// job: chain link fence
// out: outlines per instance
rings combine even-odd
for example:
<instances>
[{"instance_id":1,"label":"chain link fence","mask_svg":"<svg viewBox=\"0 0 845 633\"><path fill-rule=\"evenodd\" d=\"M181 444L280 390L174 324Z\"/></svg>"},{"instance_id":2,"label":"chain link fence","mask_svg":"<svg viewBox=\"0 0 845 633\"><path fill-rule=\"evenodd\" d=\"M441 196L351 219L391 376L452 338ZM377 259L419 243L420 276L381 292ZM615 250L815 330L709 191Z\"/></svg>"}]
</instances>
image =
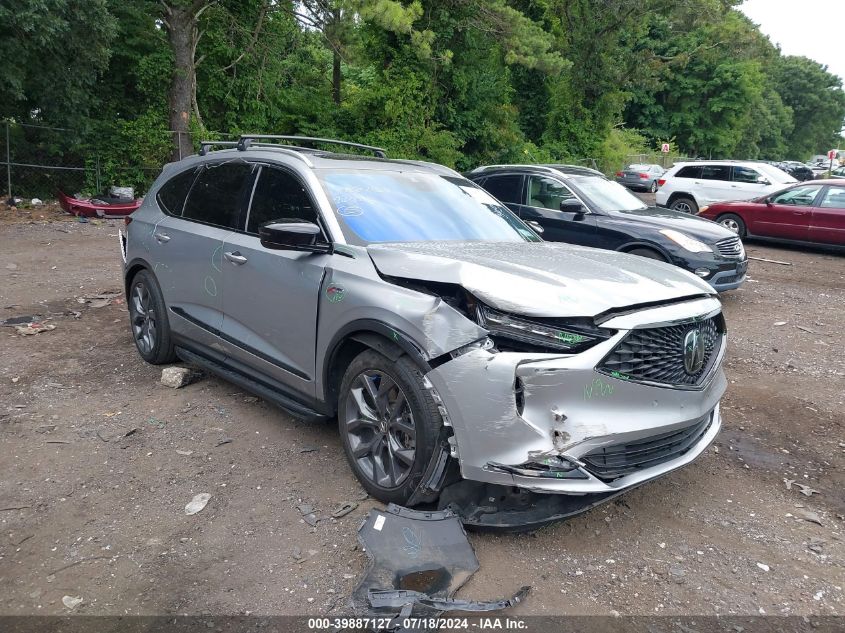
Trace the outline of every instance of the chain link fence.
<instances>
[{"instance_id":1,"label":"chain link fence","mask_svg":"<svg viewBox=\"0 0 845 633\"><path fill-rule=\"evenodd\" d=\"M176 141L181 132L159 131L145 133L143 139L132 138L129 134L88 132L84 134L70 129L12 122L0 122L0 165L5 193L4 200L10 198L55 198L58 190L70 195L82 194L95 196L106 192L110 186L132 186L140 196L145 192L159 173L163 164L170 161L172 148L181 146ZM208 133L205 138L221 140L238 137L220 133ZM143 147L144 151L138 152L137 147Z\"/></svg>"}]
</instances>

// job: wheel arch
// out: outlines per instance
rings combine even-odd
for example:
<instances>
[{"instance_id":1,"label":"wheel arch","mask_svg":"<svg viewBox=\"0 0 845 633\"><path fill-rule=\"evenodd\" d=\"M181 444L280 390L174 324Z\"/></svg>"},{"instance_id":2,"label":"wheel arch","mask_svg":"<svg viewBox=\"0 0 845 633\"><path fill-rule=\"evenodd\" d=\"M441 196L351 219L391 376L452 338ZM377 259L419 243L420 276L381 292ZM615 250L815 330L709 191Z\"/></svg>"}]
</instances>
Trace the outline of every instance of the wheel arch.
<instances>
[{"instance_id":1,"label":"wheel arch","mask_svg":"<svg viewBox=\"0 0 845 633\"><path fill-rule=\"evenodd\" d=\"M136 258L126 264L124 275L124 294L127 301L129 297L129 291L133 278L142 270L147 270L152 271L152 267L144 260L140 258Z\"/></svg>"},{"instance_id":2,"label":"wheel arch","mask_svg":"<svg viewBox=\"0 0 845 633\"><path fill-rule=\"evenodd\" d=\"M334 336L327 349L321 375L322 379L322 400L334 414L337 410L337 398L343 374L353 359L364 350L371 349L394 361L404 355L409 356L425 374L432 368L419 346L407 335L384 322L364 319L351 322L339 330Z\"/></svg>"},{"instance_id":3,"label":"wheel arch","mask_svg":"<svg viewBox=\"0 0 845 633\"><path fill-rule=\"evenodd\" d=\"M681 191L671 193L666 203L667 207L669 207L679 198L687 198L692 200L700 207L701 206L698 200L694 194L689 193Z\"/></svg>"},{"instance_id":4,"label":"wheel arch","mask_svg":"<svg viewBox=\"0 0 845 633\"><path fill-rule=\"evenodd\" d=\"M672 258L668 252L663 248L655 243L642 240L629 241L616 249L620 252L628 253L635 249L648 249L656 252L668 262L672 263Z\"/></svg>"}]
</instances>

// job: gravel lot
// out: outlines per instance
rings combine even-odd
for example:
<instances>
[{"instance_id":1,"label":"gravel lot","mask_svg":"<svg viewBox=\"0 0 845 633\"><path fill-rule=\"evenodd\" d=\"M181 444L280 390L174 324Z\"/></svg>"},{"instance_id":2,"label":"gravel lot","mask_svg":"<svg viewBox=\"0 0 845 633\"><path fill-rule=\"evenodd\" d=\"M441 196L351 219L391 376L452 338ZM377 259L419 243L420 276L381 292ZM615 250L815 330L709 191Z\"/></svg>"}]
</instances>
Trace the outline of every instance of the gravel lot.
<instances>
[{"instance_id":1,"label":"gravel lot","mask_svg":"<svg viewBox=\"0 0 845 633\"><path fill-rule=\"evenodd\" d=\"M73 612L87 614L322 614L342 611L367 559L357 546L356 530L364 514L378 503L366 498L346 466L334 425L299 425L282 412L218 379L209 378L177 391L158 384L161 370L143 363L132 345L123 301L79 300L121 288L116 222L78 223L47 209L31 213L0 208L0 316L38 315L56 329L26 337L7 326L0 330L0 614L64 614L63 595L83 597ZM476 599L500 598L524 584L534 585L530 597L509 614L845 615L845 354L845 255L749 244L751 256L791 262L790 267L752 260L748 284L723 296L730 337L726 368L730 385L724 404L725 428L714 446L698 462L571 521L523 535L470 534L482 567L458 595ZM211 493L208 507L188 517L183 509L195 494ZM314 528L303 521L297 505L310 503L321 520ZM337 521L329 515L346 500L358 503L357 510Z\"/></svg>"}]
</instances>

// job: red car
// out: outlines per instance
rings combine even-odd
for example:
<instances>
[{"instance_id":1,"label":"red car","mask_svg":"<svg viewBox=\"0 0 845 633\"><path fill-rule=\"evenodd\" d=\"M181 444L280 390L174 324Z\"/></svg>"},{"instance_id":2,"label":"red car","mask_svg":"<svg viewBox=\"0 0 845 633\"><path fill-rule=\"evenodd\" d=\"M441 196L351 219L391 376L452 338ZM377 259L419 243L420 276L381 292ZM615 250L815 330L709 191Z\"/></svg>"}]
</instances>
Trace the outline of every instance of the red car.
<instances>
[{"instance_id":1,"label":"red car","mask_svg":"<svg viewBox=\"0 0 845 633\"><path fill-rule=\"evenodd\" d=\"M845 246L845 180L817 180L798 183L775 193L748 201L722 202L700 208L698 215L717 222L735 232L741 237L761 238L792 242Z\"/></svg>"}]
</instances>

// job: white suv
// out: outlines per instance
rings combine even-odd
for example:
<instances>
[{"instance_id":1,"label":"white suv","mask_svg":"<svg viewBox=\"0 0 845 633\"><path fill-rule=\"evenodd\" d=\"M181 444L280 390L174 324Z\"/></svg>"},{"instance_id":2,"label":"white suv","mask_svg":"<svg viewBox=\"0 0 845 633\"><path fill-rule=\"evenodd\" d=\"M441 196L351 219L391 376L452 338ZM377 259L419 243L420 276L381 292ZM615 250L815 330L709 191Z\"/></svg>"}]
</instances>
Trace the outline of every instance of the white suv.
<instances>
[{"instance_id":1,"label":"white suv","mask_svg":"<svg viewBox=\"0 0 845 633\"><path fill-rule=\"evenodd\" d=\"M698 161L691 163L677 163L658 180L659 189L656 194L657 206L694 214L703 206L722 201L748 200L778 191L791 183L798 181L784 171L765 163L732 161Z\"/></svg>"}]
</instances>

